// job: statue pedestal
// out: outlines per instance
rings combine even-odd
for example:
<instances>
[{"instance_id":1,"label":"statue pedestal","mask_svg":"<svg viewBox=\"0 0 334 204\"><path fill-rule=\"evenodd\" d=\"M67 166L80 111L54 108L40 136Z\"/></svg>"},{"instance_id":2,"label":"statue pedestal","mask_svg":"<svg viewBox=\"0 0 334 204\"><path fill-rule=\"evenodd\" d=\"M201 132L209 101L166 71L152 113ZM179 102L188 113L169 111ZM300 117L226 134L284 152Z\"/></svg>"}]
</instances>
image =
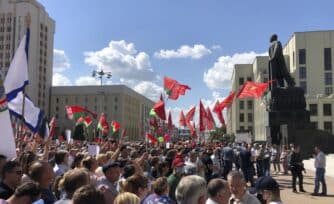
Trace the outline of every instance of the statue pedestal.
<instances>
[{"instance_id":1,"label":"statue pedestal","mask_svg":"<svg viewBox=\"0 0 334 204\"><path fill-rule=\"evenodd\" d=\"M306 103L303 89L296 87L289 87L287 88L277 88L271 91L269 95L268 124L270 132L271 142L273 144L288 144L292 143L300 145L302 148L302 153L304 157L308 157L312 155L312 152L315 145L319 145L324 152L334 152L334 146L329 144L334 144L334 137L331 133L316 129L313 128L310 122L310 115L308 110L306 110Z\"/></svg>"}]
</instances>

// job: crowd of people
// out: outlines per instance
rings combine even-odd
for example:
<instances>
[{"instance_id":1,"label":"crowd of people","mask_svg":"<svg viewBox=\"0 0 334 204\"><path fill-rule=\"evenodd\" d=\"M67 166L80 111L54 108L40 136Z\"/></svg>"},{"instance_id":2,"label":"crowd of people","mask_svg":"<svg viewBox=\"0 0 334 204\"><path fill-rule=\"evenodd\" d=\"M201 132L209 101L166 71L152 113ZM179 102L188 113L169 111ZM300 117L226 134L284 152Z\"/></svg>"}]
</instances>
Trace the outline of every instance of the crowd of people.
<instances>
[{"instance_id":1,"label":"crowd of people","mask_svg":"<svg viewBox=\"0 0 334 204\"><path fill-rule=\"evenodd\" d=\"M45 143L41 139L18 144L18 157L14 160L9 160L4 156L0 154L0 204L25 204L29 203L62 204L162 204L203 204L266 203L277 204L282 203L279 184L269 174L286 174L291 171L293 192L297 192L295 179L299 178L299 191L304 192L302 172L304 169L298 146L283 147L279 148L274 145L270 146L265 144L229 144L218 142L198 144L191 141L180 141L169 144L167 149L165 145L158 146L141 142L125 142L110 140L98 143L100 151L95 155L89 152L86 142L56 143L49 138ZM325 156L317 146L315 152L315 162L316 172L315 187L313 195L326 195L325 168L326 163ZM319 194L319 182L322 182L322 194Z\"/></svg>"}]
</instances>

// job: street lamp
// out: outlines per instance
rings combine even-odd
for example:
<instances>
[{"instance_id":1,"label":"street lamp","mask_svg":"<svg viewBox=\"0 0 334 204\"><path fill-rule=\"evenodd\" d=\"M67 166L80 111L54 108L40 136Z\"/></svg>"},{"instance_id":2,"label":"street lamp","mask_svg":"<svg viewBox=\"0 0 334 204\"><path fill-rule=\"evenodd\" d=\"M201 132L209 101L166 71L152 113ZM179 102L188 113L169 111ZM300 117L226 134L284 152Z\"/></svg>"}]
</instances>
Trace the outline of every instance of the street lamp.
<instances>
[{"instance_id":1,"label":"street lamp","mask_svg":"<svg viewBox=\"0 0 334 204\"><path fill-rule=\"evenodd\" d=\"M102 88L103 83L103 79L104 75L107 79L110 79L112 76L111 72L105 72L101 69L100 71L94 70L92 73L92 77L97 78L101 79L100 80L100 84Z\"/></svg>"}]
</instances>

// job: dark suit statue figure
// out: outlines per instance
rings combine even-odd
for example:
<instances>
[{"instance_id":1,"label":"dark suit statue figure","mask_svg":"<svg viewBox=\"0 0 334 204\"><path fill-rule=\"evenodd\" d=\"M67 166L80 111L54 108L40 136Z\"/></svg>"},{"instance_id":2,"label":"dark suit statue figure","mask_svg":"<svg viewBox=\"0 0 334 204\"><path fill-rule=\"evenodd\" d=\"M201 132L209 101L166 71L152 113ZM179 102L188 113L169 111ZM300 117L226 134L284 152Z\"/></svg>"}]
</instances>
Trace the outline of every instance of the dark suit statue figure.
<instances>
[{"instance_id":1,"label":"dark suit statue figure","mask_svg":"<svg viewBox=\"0 0 334 204\"><path fill-rule=\"evenodd\" d=\"M271 88L276 88L278 83L279 87L284 87L284 79L285 79L289 87L293 87L295 84L294 80L290 75L286 66L283 54L281 42L277 40L279 39L278 38L276 34L273 34L270 39L269 56L269 80L273 80Z\"/></svg>"}]
</instances>

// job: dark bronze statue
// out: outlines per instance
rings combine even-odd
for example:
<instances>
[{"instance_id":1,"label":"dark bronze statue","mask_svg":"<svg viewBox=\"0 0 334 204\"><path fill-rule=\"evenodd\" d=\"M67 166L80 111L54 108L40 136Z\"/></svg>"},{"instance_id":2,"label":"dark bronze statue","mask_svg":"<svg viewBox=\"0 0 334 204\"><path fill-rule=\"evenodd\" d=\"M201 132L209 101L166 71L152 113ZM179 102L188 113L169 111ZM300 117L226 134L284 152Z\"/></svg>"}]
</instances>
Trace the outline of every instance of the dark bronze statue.
<instances>
[{"instance_id":1,"label":"dark bronze statue","mask_svg":"<svg viewBox=\"0 0 334 204\"><path fill-rule=\"evenodd\" d=\"M294 80L290 75L286 65L285 62L283 54L281 42L277 40L279 39L278 38L276 34L273 34L270 39L269 56L269 78L270 80L274 80L272 83L271 89L277 87L277 83L280 87L284 87L284 78L287 83L289 87L291 87L295 86L295 84Z\"/></svg>"}]
</instances>

